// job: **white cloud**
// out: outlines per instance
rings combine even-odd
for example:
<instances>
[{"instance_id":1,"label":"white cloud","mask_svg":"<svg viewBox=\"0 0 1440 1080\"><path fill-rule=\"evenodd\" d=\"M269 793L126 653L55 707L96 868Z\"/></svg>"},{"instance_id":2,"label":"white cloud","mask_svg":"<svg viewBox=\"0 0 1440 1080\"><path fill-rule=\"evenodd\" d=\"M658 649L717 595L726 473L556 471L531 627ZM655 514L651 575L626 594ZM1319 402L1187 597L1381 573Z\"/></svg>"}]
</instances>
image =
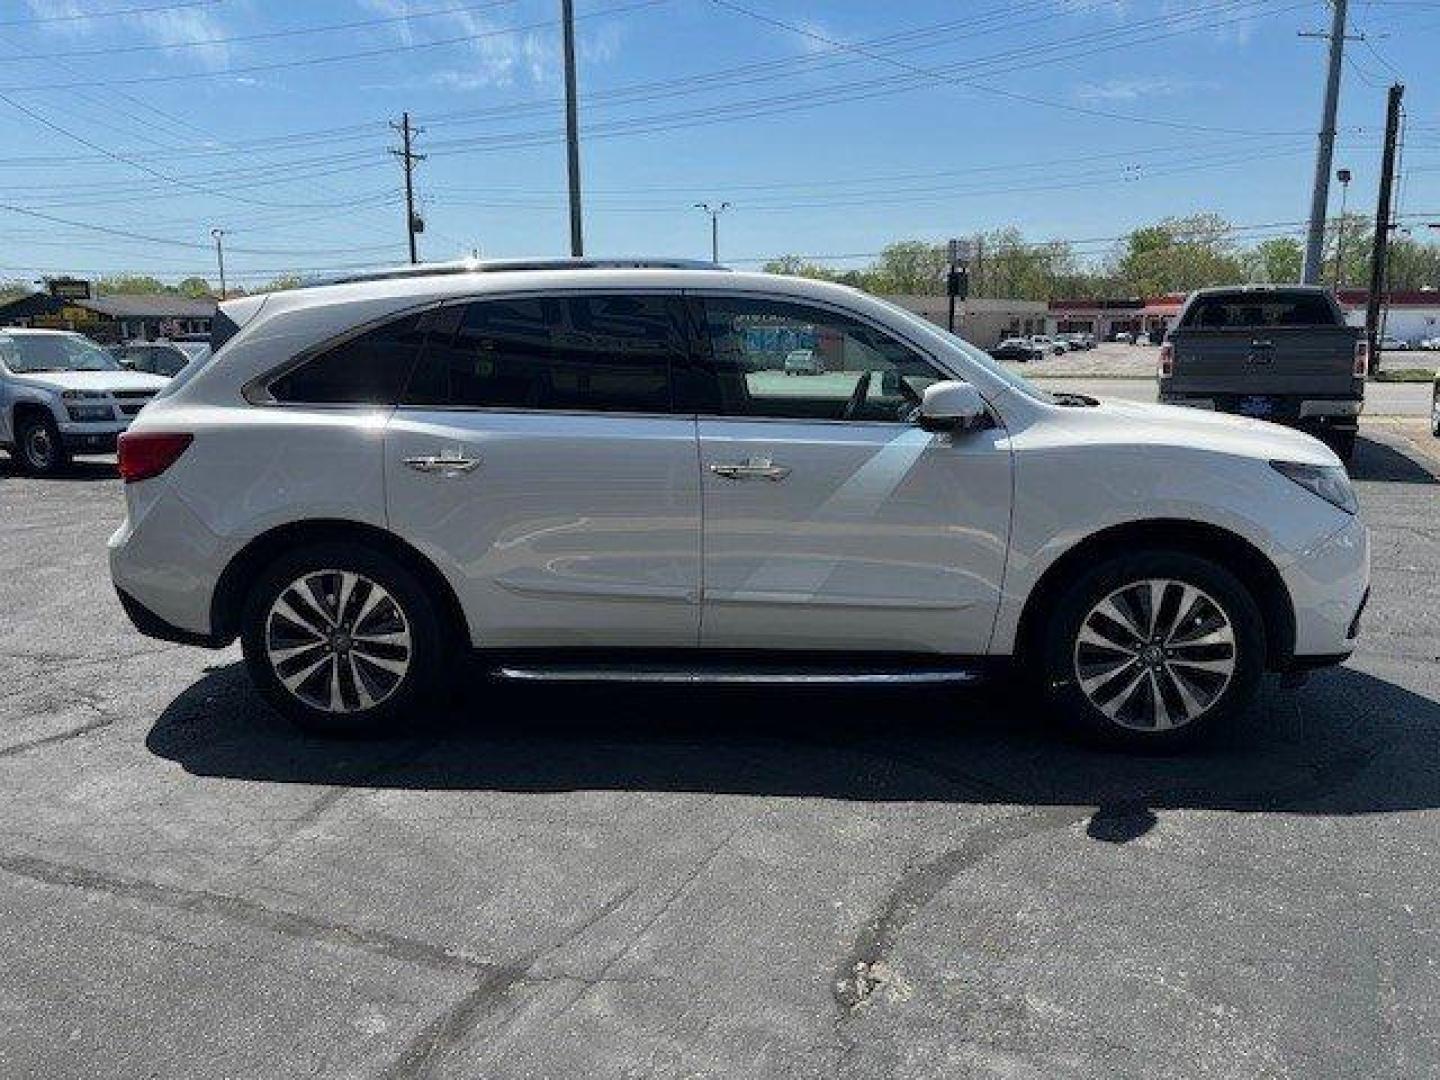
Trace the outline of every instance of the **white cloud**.
<instances>
[{"instance_id":1,"label":"white cloud","mask_svg":"<svg viewBox=\"0 0 1440 1080\"><path fill-rule=\"evenodd\" d=\"M1203 87L1197 82L1164 76L1140 76L1127 78L1117 78L1098 83L1081 83L1074 89L1073 94L1077 100L1090 102L1136 101L1143 98L1169 96L1185 93L1191 93Z\"/></svg>"},{"instance_id":2,"label":"white cloud","mask_svg":"<svg viewBox=\"0 0 1440 1080\"><path fill-rule=\"evenodd\" d=\"M212 69L222 68L230 62L231 50L226 44L203 44L208 41L233 35L216 12L202 8L177 9L133 13L121 18L67 18L71 16L94 15L95 8L83 0L25 0L35 17L48 20L37 24L45 33L76 39L113 41L117 31L129 30L152 43L185 47L154 51L153 56L174 57L187 56ZM136 56L148 56L153 54L137 52Z\"/></svg>"}]
</instances>

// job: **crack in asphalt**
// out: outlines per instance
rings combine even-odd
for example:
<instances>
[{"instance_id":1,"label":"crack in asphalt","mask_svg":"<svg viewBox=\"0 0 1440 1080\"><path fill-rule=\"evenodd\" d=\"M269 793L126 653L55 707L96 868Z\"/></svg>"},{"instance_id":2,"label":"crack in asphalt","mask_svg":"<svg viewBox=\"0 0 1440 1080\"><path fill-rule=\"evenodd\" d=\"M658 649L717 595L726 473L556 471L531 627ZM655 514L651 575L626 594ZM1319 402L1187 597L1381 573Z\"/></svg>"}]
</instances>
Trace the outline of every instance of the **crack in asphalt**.
<instances>
[{"instance_id":1,"label":"crack in asphalt","mask_svg":"<svg viewBox=\"0 0 1440 1080\"><path fill-rule=\"evenodd\" d=\"M957 847L903 874L891 889L875 914L867 921L836 970L832 987L841 1025L869 999L875 988L887 980L876 973L888 969L888 959L899 933L959 875L1010 845L1037 834L1059 830L1084 821L1092 812L1086 807L1035 807L977 829Z\"/></svg>"}]
</instances>

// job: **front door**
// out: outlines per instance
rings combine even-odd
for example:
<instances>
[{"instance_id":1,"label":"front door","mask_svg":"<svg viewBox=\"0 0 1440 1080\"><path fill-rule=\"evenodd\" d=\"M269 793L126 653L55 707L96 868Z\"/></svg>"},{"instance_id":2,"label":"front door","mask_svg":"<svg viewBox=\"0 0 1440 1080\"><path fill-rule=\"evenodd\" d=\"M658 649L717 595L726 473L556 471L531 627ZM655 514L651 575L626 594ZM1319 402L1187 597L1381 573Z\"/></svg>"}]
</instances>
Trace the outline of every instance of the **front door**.
<instances>
[{"instance_id":1,"label":"front door","mask_svg":"<svg viewBox=\"0 0 1440 1080\"><path fill-rule=\"evenodd\" d=\"M921 390L946 376L928 357L868 323L828 309L780 300L715 296L702 300L713 382L708 408L698 423L704 506L704 598L701 643L707 647L892 651L979 655L986 651L999 599L1010 517L1011 469L1008 439L1002 427L955 435L929 435L911 422ZM792 362L797 351L810 354L805 366Z\"/></svg>"},{"instance_id":2,"label":"front door","mask_svg":"<svg viewBox=\"0 0 1440 1080\"><path fill-rule=\"evenodd\" d=\"M432 313L417 370L385 433L390 526L451 572L478 647L696 646L700 611L700 506L694 418L671 415L671 365L686 352L677 319L678 300L657 294L479 299Z\"/></svg>"}]
</instances>

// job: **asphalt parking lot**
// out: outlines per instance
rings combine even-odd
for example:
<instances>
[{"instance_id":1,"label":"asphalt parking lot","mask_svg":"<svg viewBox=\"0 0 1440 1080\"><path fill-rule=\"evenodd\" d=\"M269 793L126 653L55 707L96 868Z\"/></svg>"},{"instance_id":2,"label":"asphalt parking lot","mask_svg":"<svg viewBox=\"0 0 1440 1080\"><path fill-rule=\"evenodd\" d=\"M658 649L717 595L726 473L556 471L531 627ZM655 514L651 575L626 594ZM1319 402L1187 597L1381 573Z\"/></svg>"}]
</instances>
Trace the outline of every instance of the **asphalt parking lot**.
<instances>
[{"instance_id":1,"label":"asphalt parking lot","mask_svg":"<svg viewBox=\"0 0 1440 1080\"><path fill-rule=\"evenodd\" d=\"M248 687L233 650L214 653L151 642L131 631L110 591L103 543L123 515L112 466L88 462L63 481L24 480L0 463L0 1077L804 1077L1419 1076L1440 1074L1440 536L1440 465L1413 428L1368 425L1352 470L1374 533L1374 591L1358 655L1293 692L1271 685L1239 726L1187 758L1123 758L1067 744L1011 693L586 691L475 686L435 733L368 744L303 739L271 716Z\"/></svg>"}]
</instances>

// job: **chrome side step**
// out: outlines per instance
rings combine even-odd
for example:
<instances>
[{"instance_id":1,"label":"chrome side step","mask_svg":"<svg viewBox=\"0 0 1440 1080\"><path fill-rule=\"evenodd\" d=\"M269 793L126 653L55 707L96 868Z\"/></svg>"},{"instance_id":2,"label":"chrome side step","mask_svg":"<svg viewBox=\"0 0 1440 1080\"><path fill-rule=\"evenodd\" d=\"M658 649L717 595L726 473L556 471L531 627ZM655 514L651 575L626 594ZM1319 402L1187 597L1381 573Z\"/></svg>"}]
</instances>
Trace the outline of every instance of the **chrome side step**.
<instances>
[{"instance_id":1,"label":"chrome side step","mask_svg":"<svg viewBox=\"0 0 1440 1080\"><path fill-rule=\"evenodd\" d=\"M645 666L583 667L572 665L533 665L529 666L501 666L496 673L510 681L567 683L646 683L696 685L783 685L794 686L889 685L898 686L975 684L982 680L981 672L973 669L947 668L899 670L804 670L717 668L677 668Z\"/></svg>"}]
</instances>

